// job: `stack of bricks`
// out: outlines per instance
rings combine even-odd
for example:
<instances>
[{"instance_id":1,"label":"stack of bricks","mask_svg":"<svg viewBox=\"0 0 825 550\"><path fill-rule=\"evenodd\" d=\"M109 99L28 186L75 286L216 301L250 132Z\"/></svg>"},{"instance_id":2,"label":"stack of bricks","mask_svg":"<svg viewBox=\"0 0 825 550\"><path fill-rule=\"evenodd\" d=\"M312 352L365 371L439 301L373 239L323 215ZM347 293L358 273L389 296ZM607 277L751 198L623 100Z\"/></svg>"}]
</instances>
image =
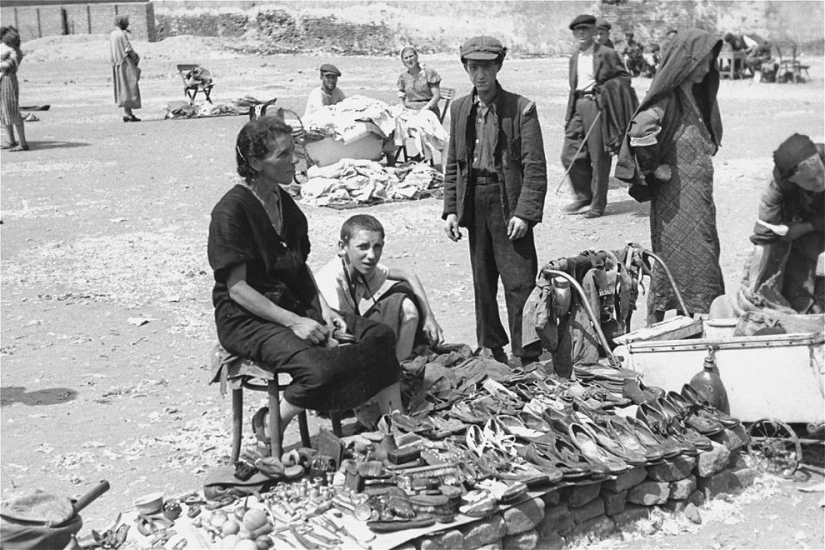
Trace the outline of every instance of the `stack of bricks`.
<instances>
[{"instance_id":1,"label":"stack of bricks","mask_svg":"<svg viewBox=\"0 0 825 550\"><path fill-rule=\"evenodd\" d=\"M719 494L734 494L751 485L756 473L747 467L740 454L747 441L746 431L740 426L712 437L714 447L695 456L679 456L656 465L635 467L613 478L552 490L543 495L531 498L494 515L438 534L422 537L397 548L405 550L473 549L531 550L539 545L542 549L564 548L569 542L586 537L597 539L602 538L627 525L648 517L652 507L661 507L673 513L684 514L693 521L702 522L698 509L705 501Z\"/></svg>"}]
</instances>

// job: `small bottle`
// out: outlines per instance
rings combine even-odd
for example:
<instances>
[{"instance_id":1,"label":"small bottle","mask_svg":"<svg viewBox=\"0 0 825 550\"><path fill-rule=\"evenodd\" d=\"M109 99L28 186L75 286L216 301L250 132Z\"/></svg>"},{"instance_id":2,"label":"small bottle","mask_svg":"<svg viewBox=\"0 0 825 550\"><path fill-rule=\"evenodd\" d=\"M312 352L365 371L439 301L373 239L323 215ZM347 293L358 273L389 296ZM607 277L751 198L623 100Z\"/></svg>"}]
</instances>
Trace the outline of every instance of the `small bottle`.
<instances>
[{"instance_id":1,"label":"small bottle","mask_svg":"<svg viewBox=\"0 0 825 550\"><path fill-rule=\"evenodd\" d=\"M727 414L730 414L730 407L725 387L721 379L719 370L716 364L715 357L715 353L713 347L708 347L708 353L704 361L703 370L696 374L690 381L690 385L714 407Z\"/></svg>"},{"instance_id":2,"label":"small bottle","mask_svg":"<svg viewBox=\"0 0 825 550\"><path fill-rule=\"evenodd\" d=\"M565 277L557 276L553 278L554 295L553 302L553 307L556 318L563 318L569 311L571 303L571 292L570 283Z\"/></svg>"}]
</instances>

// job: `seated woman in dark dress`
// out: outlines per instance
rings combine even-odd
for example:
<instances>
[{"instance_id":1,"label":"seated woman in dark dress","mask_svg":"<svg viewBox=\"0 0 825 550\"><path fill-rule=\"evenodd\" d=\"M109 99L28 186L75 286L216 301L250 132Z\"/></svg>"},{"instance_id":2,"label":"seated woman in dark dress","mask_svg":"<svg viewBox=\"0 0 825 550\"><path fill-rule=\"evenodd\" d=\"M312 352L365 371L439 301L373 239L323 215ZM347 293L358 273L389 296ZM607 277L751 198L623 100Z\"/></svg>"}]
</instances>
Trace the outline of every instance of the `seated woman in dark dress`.
<instances>
[{"instance_id":1,"label":"seated woman in dark dress","mask_svg":"<svg viewBox=\"0 0 825 550\"><path fill-rule=\"evenodd\" d=\"M333 311L318 291L311 271L306 263L310 248L307 219L290 196L278 185L292 182L295 164L292 130L280 117L265 117L246 123L239 133L235 150L238 174L246 181L236 185L223 196L212 211L208 245L209 262L214 272L213 302L219 341L227 351L265 364L275 372L287 372L293 380L283 393L280 407L282 434L290 420L304 409L339 412L355 408L375 397L381 414L402 409L399 385L400 367L396 358L394 336L390 328L362 318ZM355 343L340 345L333 335L335 328L354 336Z\"/></svg>"}]
</instances>

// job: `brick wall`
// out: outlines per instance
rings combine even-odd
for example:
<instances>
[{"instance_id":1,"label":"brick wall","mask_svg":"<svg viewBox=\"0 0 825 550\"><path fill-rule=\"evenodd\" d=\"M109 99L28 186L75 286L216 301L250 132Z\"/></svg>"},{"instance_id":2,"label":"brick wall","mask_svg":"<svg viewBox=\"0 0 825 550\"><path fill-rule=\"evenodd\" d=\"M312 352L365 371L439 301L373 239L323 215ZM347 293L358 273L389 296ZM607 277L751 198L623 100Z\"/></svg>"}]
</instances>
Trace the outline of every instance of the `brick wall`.
<instances>
[{"instance_id":1,"label":"brick wall","mask_svg":"<svg viewBox=\"0 0 825 550\"><path fill-rule=\"evenodd\" d=\"M124 14L129 15L131 36L135 39L152 41L156 40L154 7L152 2L127 2L123 3L80 3L49 5L9 5L5 3L0 7L0 24L5 25L15 25L20 32L23 42L43 37L67 34L107 34L113 30L115 16Z\"/></svg>"}]
</instances>

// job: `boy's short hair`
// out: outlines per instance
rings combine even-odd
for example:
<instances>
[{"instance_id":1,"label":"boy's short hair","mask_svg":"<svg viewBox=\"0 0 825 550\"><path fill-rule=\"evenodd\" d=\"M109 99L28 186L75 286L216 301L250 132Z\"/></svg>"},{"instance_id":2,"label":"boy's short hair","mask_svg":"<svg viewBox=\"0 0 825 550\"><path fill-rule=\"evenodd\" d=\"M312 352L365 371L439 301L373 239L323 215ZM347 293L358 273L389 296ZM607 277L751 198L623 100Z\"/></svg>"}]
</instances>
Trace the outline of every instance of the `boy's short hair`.
<instances>
[{"instance_id":1,"label":"boy's short hair","mask_svg":"<svg viewBox=\"0 0 825 550\"><path fill-rule=\"evenodd\" d=\"M365 214L359 214L351 217L345 221L341 228L340 235L340 240L347 244L356 231L361 230L378 232L383 239L386 235L383 227L379 220L373 216Z\"/></svg>"}]
</instances>

